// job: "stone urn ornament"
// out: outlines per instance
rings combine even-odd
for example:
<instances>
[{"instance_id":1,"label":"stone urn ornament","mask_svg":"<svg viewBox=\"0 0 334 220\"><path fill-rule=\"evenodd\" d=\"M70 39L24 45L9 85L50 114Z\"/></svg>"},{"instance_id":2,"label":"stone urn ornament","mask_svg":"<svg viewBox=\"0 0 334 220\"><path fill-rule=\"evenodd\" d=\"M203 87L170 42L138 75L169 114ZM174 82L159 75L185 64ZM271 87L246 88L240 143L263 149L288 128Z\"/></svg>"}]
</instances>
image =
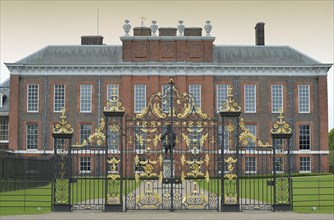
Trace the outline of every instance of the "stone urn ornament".
<instances>
[{"instance_id":1,"label":"stone urn ornament","mask_svg":"<svg viewBox=\"0 0 334 220\"><path fill-rule=\"evenodd\" d=\"M177 27L178 32L179 32L178 36L184 36L184 32L185 26L183 25L183 21L181 20L178 21L179 25Z\"/></svg>"},{"instance_id":2,"label":"stone urn ornament","mask_svg":"<svg viewBox=\"0 0 334 220\"><path fill-rule=\"evenodd\" d=\"M205 25L204 28L207 34L205 35L207 36L211 36L210 33L212 29L212 25L211 25L209 20L207 20Z\"/></svg>"},{"instance_id":3,"label":"stone urn ornament","mask_svg":"<svg viewBox=\"0 0 334 220\"><path fill-rule=\"evenodd\" d=\"M127 18L125 21L125 25L124 23L123 28L125 33L124 36L129 36L130 28L131 30L131 24L130 26L129 21Z\"/></svg>"},{"instance_id":4,"label":"stone urn ornament","mask_svg":"<svg viewBox=\"0 0 334 220\"><path fill-rule=\"evenodd\" d=\"M152 36L156 36L156 32L158 28L158 25L155 24L158 23L154 20L152 20L152 25L150 26L151 30Z\"/></svg>"}]
</instances>

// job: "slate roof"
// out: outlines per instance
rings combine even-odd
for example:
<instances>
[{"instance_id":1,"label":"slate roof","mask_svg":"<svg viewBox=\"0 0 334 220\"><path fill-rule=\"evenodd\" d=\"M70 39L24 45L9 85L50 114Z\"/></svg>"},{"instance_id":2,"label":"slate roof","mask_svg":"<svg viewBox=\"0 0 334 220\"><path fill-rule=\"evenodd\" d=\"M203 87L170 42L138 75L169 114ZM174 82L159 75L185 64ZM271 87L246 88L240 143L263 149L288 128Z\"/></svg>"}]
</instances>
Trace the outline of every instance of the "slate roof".
<instances>
[{"instance_id":1,"label":"slate roof","mask_svg":"<svg viewBox=\"0 0 334 220\"><path fill-rule=\"evenodd\" d=\"M1 84L0 85L0 93L4 94L3 104L4 105L0 106L0 116L8 115L9 111L10 90L9 85L10 87L10 82L8 78L6 81Z\"/></svg>"},{"instance_id":2,"label":"slate roof","mask_svg":"<svg viewBox=\"0 0 334 220\"><path fill-rule=\"evenodd\" d=\"M214 46L214 64L233 66L233 65L238 66L242 65L249 66L255 65L258 66L305 66L321 64L321 63L288 46ZM122 64L122 46L102 45L77 45L75 46L48 46L16 62L15 64L32 65L101 65Z\"/></svg>"}]
</instances>

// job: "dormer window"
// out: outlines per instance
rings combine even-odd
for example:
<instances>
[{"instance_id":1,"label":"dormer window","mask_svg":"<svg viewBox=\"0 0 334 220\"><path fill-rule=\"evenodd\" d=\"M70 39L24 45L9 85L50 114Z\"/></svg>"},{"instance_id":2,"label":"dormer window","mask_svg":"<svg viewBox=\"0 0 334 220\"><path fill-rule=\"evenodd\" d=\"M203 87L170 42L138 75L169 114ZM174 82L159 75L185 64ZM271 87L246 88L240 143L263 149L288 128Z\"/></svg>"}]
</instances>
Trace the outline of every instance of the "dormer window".
<instances>
[{"instance_id":1,"label":"dormer window","mask_svg":"<svg viewBox=\"0 0 334 220\"><path fill-rule=\"evenodd\" d=\"M4 106L3 105L3 103L5 99L6 95L2 93L0 93L0 107Z\"/></svg>"}]
</instances>

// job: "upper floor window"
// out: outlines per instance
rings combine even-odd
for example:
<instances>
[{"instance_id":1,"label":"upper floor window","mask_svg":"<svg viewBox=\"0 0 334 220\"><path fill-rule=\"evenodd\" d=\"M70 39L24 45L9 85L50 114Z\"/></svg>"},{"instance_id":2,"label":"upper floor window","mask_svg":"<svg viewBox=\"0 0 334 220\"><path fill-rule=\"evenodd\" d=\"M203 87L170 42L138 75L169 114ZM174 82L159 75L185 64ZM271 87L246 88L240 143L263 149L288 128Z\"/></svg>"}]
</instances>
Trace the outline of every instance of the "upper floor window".
<instances>
[{"instance_id":1,"label":"upper floor window","mask_svg":"<svg viewBox=\"0 0 334 220\"><path fill-rule=\"evenodd\" d=\"M0 93L0 107L4 106L3 105L3 103L5 96L3 93Z\"/></svg>"},{"instance_id":2,"label":"upper floor window","mask_svg":"<svg viewBox=\"0 0 334 220\"><path fill-rule=\"evenodd\" d=\"M37 150L38 148L38 125L36 124L30 124L26 125L26 146L27 150Z\"/></svg>"},{"instance_id":3,"label":"upper floor window","mask_svg":"<svg viewBox=\"0 0 334 220\"><path fill-rule=\"evenodd\" d=\"M8 143L8 120L0 120L0 143Z\"/></svg>"},{"instance_id":4,"label":"upper floor window","mask_svg":"<svg viewBox=\"0 0 334 220\"><path fill-rule=\"evenodd\" d=\"M246 84L248 85L244 85L244 108L245 113L255 113L256 111L256 85L252 84Z\"/></svg>"},{"instance_id":5,"label":"upper floor window","mask_svg":"<svg viewBox=\"0 0 334 220\"><path fill-rule=\"evenodd\" d=\"M119 85L117 84L108 84L107 87L107 102L111 97L115 92L115 94L117 97L118 99L119 95Z\"/></svg>"},{"instance_id":6,"label":"upper floor window","mask_svg":"<svg viewBox=\"0 0 334 220\"><path fill-rule=\"evenodd\" d=\"M272 113L278 113L279 111L279 109L283 109L283 85L271 85L271 97Z\"/></svg>"},{"instance_id":7,"label":"upper floor window","mask_svg":"<svg viewBox=\"0 0 334 220\"><path fill-rule=\"evenodd\" d=\"M32 85L28 85L27 90L27 111L30 112L38 112L39 102L38 95L39 97L39 85L35 84L30 84Z\"/></svg>"},{"instance_id":8,"label":"upper floor window","mask_svg":"<svg viewBox=\"0 0 334 220\"><path fill-rule=\"evenodd\" d=\"M163 84L162 87L162 108L163 112L168 112L170 107L170 101L169 103L170 97L168 97L168 94L170 94L170 88L169 84Z\"/></svg>"},{"instance_id":9,"label":"upper floor window","mask_svg":"<svg viewBox=\"0 0 334 220\"><path fill-rule=\"evenodd\" d=\"M299 149L302 150L310 150L311 148L311 138L310 125L300 125L299 128Z\"/></svg>"},{"instance_id":10,"label":"upper floor window","mask_svg":"<svg viewBox=\"0 0 334 220\"><path fill-rule=\"evenodd\" d=\"M85 139L86 141L91 134L92 130L92 125L81 125L80 128L80 143L82 143Z\"/></svg>"},{"instance_id":11,"label":"upper floor window","mask_svg":"<svg viewBox=\"0 0 334 220\"><path fill-rule=\"evenodd\" d=\"M139 154L141 154L145 152L146 148L146 134L139 125L134 128L135 139L134 144L136 153Z\"/></svg>"},{"instance_id":12,"label":"upper floor window","mask_svg":"<svg viewBox=\"0 0 334 220\"><path fill-rule=\"evenodd\" d=\"M249 133L253 134L256 138L256 125L245 125L246 129L248 129ZM248 140L248 144L247 147L254 147L256 146L256 142L254 142L251 138Z\"/></svg>"},{"instance_id":13,"label":"upper floor window","mask_svg":"<svg viewBox=\"0 0 334 220\"><path fill-rule=\"evenodd\" d=\"M134 112L136 113L140 113L146 106L146 85L144 84L138 84L134 85Z\"/></svg>"},{"instance_id":14,"label":"upper floor window","mask_svg":"<svg viewBox=\"0 0 334 220\"><path fill-rule=\"evenodd\" d=\"M54 112L60 112L65 106L65 85L60 84L56 84L55 86L54 84Z\"/></svg>"},{"instance_id":15,"label":"upper floor window","mask_svg":"<svg viewBox=\"0 0 334 220\"><path fill-rule=\"evenodd\" d=\"M300 160L300 165L299 163L300 171L301 172L311 172L311 162L310 157L301 157Z\"/></svg>"},{"instance_id":16,"label":"upper floor window","mask_svg":"<svg viewBox=\"0 0 334 220\"><path fill-rule=\"evenodd\" d=\"M310 86L308 85L299 85L298 88L298 107L299 113L310 113Z\"/></svg>"},{"instance_id":17,"label":"upper floor window","mask_svg":"<svg viewBox=\"0 0 334 220\"><path fill-rule=\"evenodd\" d=\"M217 112L219 111L219 107L221 107L226 99L227 99L227 91L228 85L226 84L218 84L216 88L216 100Z\"/></svg>"},{"instance_id":18,"label":"upper floor window","mask_svg":"<svg viewBox=\"0 0 334 220\"><path fill-rule=\"evenodd\" d=\"M83 84L85 85L80 85L80 112L92 112L92 85L88 84Z\"/></svg>"},{"instance_id":19,"label":"upper floor window","mask_svg":"<svg viewBox=\"0 0 334 220\"><path fill-rule=\"evenodd\" d=\"M189 93L193 95L196 103L196 107L199 108L201 108L201 85L199 84L190 84L189 87Z\"/></svg>"}]
</instances>

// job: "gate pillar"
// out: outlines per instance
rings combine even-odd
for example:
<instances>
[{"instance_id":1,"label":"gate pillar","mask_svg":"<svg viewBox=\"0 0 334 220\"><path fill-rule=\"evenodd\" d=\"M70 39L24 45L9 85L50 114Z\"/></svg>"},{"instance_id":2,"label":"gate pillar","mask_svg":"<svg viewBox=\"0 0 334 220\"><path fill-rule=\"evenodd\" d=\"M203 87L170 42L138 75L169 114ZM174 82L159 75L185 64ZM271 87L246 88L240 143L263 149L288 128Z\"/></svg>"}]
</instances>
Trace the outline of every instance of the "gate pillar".
<instances>
[{"instance_id":1,"label":"gate pillar","mask_svg":"<svg viewBox=\"0 0 334 220\"><path fill-rule=\"evenodd\" d=\"M290 157L290 139L292 135L292 130L289 125L284 119L283 112L281 108L279 111L280 114L278 118L280 120L275 122L271 130L274 149L273 152L273 163L274 185L274 198L273 211L291 211L291 185L290 168L291 164Z\"/></svg>"},{"instance_id":2,"label":"gate pillar","mask_svg":"<svg viewBox=\"0 0 334 220\"><path fill-rule=\"evenodd\" d=\"M60 121L54 126L52 135L55 141L54 154L54 164L55 162L54 171L53 188L52 211L57 212L71 212L71 200L70 202L71 185L70 181L71 175L71 149L70 151L71 141L74 130L71 125L71 124L67 122L65 114L65 110L64 107L61 111Z\"/></svg>"},{"instance_id":3,"label":"gate pillar","mask_svg":"<svg viewBox=\"0 0 334 220\"><path fill-rule=\"evenodd\" d=\"M123 145L123 117L125 113L125 109L122 104L118 99L116 92L116 88L113 88L111 96L107 102L107 104L104 108L104 113L106 126L105 127L105 135L106 139L105 144L105 199L104 212L123 212Z\"/></svg>"},{"instance_id":4,"label":"gate pillar","mask_svg":"<svg viewBox=\"0 0 334 220\"><path fill-rule=\"evenodd\" d=\"M233 100L232 88L228 87L227 99L219 109L219 113L222 119L222 124L219 126L222 126L222 143L219 147L221 154L221 193L222 191L221 200L221 211L226 212L236 212L240 211L239 192L239 174L240 170L239 155L239 123L241 112L241 108L236 101Z\"/></svg>"}]
</instances>

